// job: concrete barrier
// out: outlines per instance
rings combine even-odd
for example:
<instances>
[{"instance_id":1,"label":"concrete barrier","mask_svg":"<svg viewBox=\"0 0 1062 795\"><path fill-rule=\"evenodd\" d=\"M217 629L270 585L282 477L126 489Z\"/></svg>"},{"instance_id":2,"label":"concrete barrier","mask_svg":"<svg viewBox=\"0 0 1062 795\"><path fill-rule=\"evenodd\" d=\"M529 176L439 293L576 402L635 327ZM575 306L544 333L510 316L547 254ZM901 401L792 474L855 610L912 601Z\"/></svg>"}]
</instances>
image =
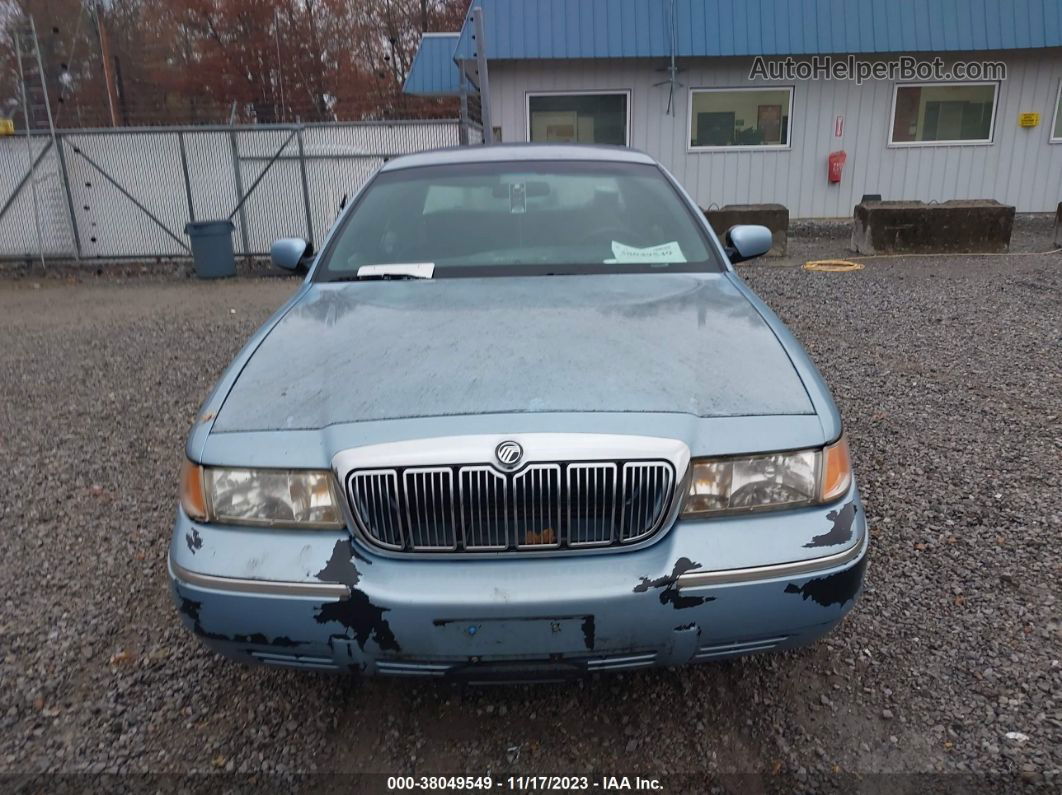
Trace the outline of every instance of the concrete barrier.
<instances>
[{"instance_id":1,"label":"concrete barrier","mask_svg":"<svg viewBox=\"0 0 1062 795\"><path fill-rule=\"evenodd\" d=\"M728 229L733 225L749 224L766 226L772 233L773 244L767 256L785 256L787 249L787 240L789 221L789 210L781 204L735 204L704 211L714 231L722 239Z\"/></svg>"},{"instance_id":2,"label":"concrete barrier","mask_svg":"<svg viewBox=\"0 0 1062 795\"><path fill-rule=\"evenodd\" d=\"M1060 202L1056 210L1055 226L1054 231L1054 243L1055 247L1062 247L1062 202Z\"/></svg>"},{"instance_id":3,"label":"concrete barrier","mask_svg":"<svg viewBox=\"0 0 1062 795\"><path fill-rule=\"evenodd\" d=\"M870 201L861 203L854 208L851 248L861 254L890 253L952 253L1003 252L1008 251L1016 208L990 200L952 200L937 204L902 201Z\"/></svg>"}]
</instances>

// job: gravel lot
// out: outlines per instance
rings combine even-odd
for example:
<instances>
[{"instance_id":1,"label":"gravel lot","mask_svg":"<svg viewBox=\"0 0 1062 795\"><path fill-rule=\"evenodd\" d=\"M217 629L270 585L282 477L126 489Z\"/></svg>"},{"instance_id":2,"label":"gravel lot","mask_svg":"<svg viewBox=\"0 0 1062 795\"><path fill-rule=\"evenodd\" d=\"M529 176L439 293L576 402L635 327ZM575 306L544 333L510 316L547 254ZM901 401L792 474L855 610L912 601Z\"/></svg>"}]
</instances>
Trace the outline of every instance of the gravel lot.
<instances>
[{"instance_id":1,"label":"gravel lot","mask_svg":"<svg viewBox=\"0 0 1062 795\"><path fill-rule=\"evenodd\" d=\"M1062 452L1062 255L880 259L851 274L811 273L790 265L804 257L844 255L836 240L795 240L792 259L743 267L742 273L804 342L832 387L846 420L874 538L864 599L838 631L810 649L688 669L608 676L564 687L465 688L385 679L359 684L346 678L238 667L212 655L179 626L165 585L165 560L183 440L199 402L240 344L297 285L292 279L246 278L215 285L168 277L0 280L0 447L6 475L0 482L2 616L0 620L0 773L62 771L484 773L686 773L680 789L703 791L700 777L735 772L751 775L718 782L729 791L874 787L892 791L1018 787L1023 780L1051 790L1062 786L1062 503L1058 469ZM875 778L874 773L971 773L970 776ZM1038 238L1024 248L1050 248Z\"/></svg>"}]
</instances>

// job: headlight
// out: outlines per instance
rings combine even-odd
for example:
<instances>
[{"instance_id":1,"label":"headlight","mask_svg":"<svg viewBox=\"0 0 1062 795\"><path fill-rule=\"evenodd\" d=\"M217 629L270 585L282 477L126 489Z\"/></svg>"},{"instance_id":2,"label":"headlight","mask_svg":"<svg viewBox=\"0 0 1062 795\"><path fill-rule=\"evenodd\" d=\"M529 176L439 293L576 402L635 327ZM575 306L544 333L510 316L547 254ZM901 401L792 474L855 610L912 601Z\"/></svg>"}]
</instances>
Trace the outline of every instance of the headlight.
<instances>
[{"instance_id":1,"label":"headlight","mask_svg":"<svg viewBox=\"0 0 1062 795\"><path fill-rule=\"evenodd\" d=\"M843 436L835 443L826 448L743 457L693 460L689 492L683 510L684 516L698 516L799 506L832 501L846 492L851 482L851 468L847 443Z\"/></svg>"},{"instance_id":2,"label":"headlight","mask_svg":"<svg viewBox=\"0 0 1062 795\"><path fill-rule=\"evenodd\" d=\"M188 516L201 521L249 525L332 528L343 526L329 471L312 470L240 469L199 466L186 461L182 474L182 504Z\"/></svg>"}]
</instances>

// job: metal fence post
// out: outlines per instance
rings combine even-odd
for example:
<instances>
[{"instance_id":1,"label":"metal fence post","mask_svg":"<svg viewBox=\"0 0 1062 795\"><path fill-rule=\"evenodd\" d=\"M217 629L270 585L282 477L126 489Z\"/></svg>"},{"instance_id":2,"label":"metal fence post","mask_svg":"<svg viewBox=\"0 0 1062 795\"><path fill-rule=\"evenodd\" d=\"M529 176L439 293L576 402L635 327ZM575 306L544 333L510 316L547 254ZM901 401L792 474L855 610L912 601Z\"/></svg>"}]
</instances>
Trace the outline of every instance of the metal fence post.
<instances>
[{"instance_id":1,"label":"metal fence post","mask_svg":"<svg viewBox=\"0 0 1062 795\"><path fill-rule=\"evenodd\" d=\"M297 130L297 138L301 179L307 229L307 239L312 245L314 237L312 221L312 216L308 186L308 182L303 137L303 126L300 125Z\"/></svg>"},{"instance_id":2,"label":"metal fence post","mask_svg":"<svg viewBox=\"0 0 1062 795\"><path fill-rule=\"evenodd\" d=\"M189 221L195 221L195 217L192 192L187 157L184 135L182 131L177 132L180 156L185 186L188 207Z\"/></svg>"},{"instance_id":3,"label":"metal fence post","mask_svg":"<svg viewBox=\"0 0 1062 795\"><path fill-rule=\"evenodd\" d=\"M80 262L82 252L78 227L74 207L67 166L63 148L65 144L63 136L57 133L55 139L58 161L65 194L75 249L75 261Z\"/></svg>"},{"instance_id":4,"label":"metal fence post","mask_svg":"<svg viewBox=\"0 0 1062 795\"><path fill-rule=\"evenodd\" d=\"M244 257L249 257L251 253L247 228L247 222L243 204L243 188L236 129L233 125L229 131L234 177L237 194L236 198L239 203L239 212L241 236Z\"/></svg>"}]
</instances>

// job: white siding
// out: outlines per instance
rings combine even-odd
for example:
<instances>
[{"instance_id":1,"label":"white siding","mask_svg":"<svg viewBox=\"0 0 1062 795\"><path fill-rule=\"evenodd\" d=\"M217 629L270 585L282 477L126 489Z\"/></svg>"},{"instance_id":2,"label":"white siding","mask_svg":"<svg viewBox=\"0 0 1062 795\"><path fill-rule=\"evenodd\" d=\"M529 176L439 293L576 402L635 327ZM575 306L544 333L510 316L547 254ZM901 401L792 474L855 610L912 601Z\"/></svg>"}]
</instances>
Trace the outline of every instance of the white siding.
<instances>
[{"instance_id":1,"label":"white siding","mask_svg":"<svg viewBox=\"0 0 1062 795\"><path fill-rule=\"evenodd\" d=\"M501 127L505 142L526 141L526 92L601 89L631 89L631 146L653 155L683 183L703 208L713 204L779 202L788 207L793 217L848 217L864 193L880 193L885 199L939 201L957 198L988 198L1014 205L1019 212L1053 212L1062 197L1062 143L1049 143L1059 82L1062 78L1062 49L974 54L964 60L1006 60L1009 78L1000 85L992 145L888 147L894 81L871 81L859 86L853 81L796 81L790 125L791 149L770 151L688 152L688 88L785 84L747 81L751 58L683 59L671 115L665 113L668 87L653 85L666 79L664 59L533 61L493 61L490 66L493 125ZM848 152L841 184L827 184L827 155L836 149ZM1021 112L1040 112L1041 124L1031 130L1018 127ZM834 138L834 119L844 115L844 137Z\"/></svg>"}]
</instances>

